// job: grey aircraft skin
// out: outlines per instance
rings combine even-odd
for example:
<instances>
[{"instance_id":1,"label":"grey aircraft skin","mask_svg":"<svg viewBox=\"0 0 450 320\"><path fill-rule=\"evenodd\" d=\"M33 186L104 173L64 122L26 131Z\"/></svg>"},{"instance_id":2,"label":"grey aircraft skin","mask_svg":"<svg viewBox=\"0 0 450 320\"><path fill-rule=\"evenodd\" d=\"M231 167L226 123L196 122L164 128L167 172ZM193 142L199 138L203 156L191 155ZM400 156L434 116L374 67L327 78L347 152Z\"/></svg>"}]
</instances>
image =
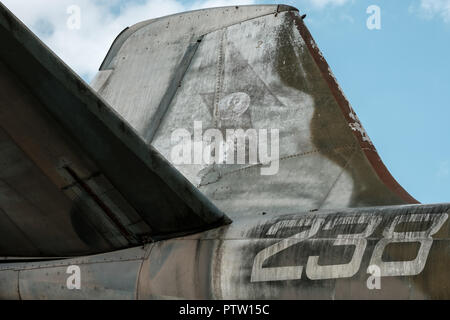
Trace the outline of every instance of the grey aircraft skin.
<instances>
[{"instance_id":1,"label":"grey aircraft skin","mask_svg":"<svg viewBox=\"0 0 450 320\"><path fill-rule=\"evenodd\" d=\"M391 177L311 36L297 8L283 5L236 6L192 11L142 22L124 30L115 40L91 85L87 85L37 38L0 3L0 274L0 299L450 299L449 204L421 205ZM241 129L245 146L239 150L238 137L230 139L233 157L244 149L243 161L217 161L202 161L221 154L217 140ZM258 148L257 160L250 154Z\"/></svg>"}]
</instances>

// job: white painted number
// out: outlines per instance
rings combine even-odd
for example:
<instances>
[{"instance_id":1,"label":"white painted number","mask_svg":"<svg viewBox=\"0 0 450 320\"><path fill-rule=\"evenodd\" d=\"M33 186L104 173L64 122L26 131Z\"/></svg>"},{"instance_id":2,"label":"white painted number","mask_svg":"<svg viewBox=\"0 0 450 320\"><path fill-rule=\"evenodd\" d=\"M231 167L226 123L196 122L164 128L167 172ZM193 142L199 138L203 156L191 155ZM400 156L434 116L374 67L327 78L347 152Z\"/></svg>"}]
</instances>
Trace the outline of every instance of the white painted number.
<instances>
[{"instance_id":1,"label":"white painted number","mask_svg":"<svg viewBox=\"0 0 450 320\"><path fill-rule=\"evenodd\" d=\"M314 219L288 220L279 222L274 225L268 230L267 235L275 235L281 228L304 227L310 227L309 230L303 231L270 246L261 251L256 255L253 266L251 277L251 282L271 281L300 279L303 270L303 266L274 267L272 268L263 268L263 263L270 257L290 247L315 235L318 231L320 227L324 222L324 219L319 218Z\"/></svg>"},{"instance_id":2,"label":"white painted number","mask_svg":"<svg viewBox=\"0 0 450 320\"><path fill-rule=\"evenodd\" d=\"M306 268L306 274L309 279L316 280L351 277L357 273L360 267L367 242L366 238L372 234L381 221L381 217L372 217L365 215L367 216L351 217L341 217L334 219L322 228L325 230L331 230L337 225L342 225L365 224L367 225L363 232L356 234L349 234L345 235L339 234L333 244L333 246L355 246L355 250L352 258L349 263L345 264L322 266L318 265L319 256L309 256Z\"/></svg>"},{"instance_id":3,"label":"white painted number","mask_svg":"<svg viewBox=\"0 0 450 320\"><path fill-rule=\"evenodd\" d=\"M420 274L423 270L425 266L429 252L433 242L433 238L431 236L438 232L449 216L445 214L421 214L401 215L394 218L391 224L384 230L383 235L385 237L378 242L374 250L370 264L379 266L381 271L381 276L408 276ZM387 245L393 243L407 243L410 242L420 242L420 247L415 259L411 261L404 261L386 262L382 261L382 255ZM428 230L417 232L395 232L395 228L400 224L406 222L419 222L423 223L428 221L432 221L430 228Z\"/></svg>"},{"instance_id":4,"label":"white painted number","mask_svg":"<svg viewBox=\"0 0 450 320\"><path fill-rule=\"evenodd\" d=\"M268 231L266 235L272 236L282 229L298 227L309 227L309 229L282 240L264 249L257 254L254 260L251 276L251 282L294 280L301 279L304 266L263 267L264 262L276 254L292 246L309 239L316 235L322 225L322 230L331 230L339 225L366 225L364 232L349 234L338 234L332 246L355 246L351 261L345 264L329 265L319 265L319 256L309 256L306 265L306 276L312 280L320 280L352 277L359 271L365 250L367 246L367 240L381 223L383 217L370 215L359 215L361 216L337 217L324 225L325 219L314 217L304 218L297 220L288 220L276 222ZM433 240L432 235L438 232L448 218L448 213L440 214L416 214L400 215L394 218L383 232L383 238L379 240L375 247L370 262L370 266L377 266L377 276L404 276L417 275L423 271ZM415 259L411 261L398 261L390 262L382 261L383 252L388 244L397 243L409 243L416 242L420 243L420 247ZM404 232L395 232L396 227L402 223L425 223L431 222L430 226L426 231Z\"/></svg>"}]
</instances>

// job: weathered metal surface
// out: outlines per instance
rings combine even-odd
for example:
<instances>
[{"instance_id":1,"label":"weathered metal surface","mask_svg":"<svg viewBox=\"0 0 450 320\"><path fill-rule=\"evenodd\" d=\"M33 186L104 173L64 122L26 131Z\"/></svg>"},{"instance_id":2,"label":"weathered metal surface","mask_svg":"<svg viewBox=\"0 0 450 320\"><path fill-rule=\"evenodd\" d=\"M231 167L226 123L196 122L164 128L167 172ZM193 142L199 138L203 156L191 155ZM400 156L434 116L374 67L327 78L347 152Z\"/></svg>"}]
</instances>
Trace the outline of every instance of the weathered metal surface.
<instances>
[{"instance_id":1,"label":"weathered metal surface","mask_svg":"<svg viewBox=\"0 0 450 320\"><path fill-rule=\"evenodd\" d=\"M9 270L2 270L0 273L0 300L19 300L21 299L19 291L19 271Z\"/></svg>"},{"instance_id":2,"label":"weathered metal surface","mask_svg":"<svg viewBox=\"0 0 450 320\"><path fill-rule=\"evenodd\" d=\"M278 129L280 133L279 171L273 175L261 175L261 165L235 164L231 165L175 164L176 168L222 210L234 218L232 224L181 237L158 241L142 246L86 257L40 261L24 261L4 260L0 265L0 298L15 299L309 299L450 299L450 250L450 204L420 205L399 186L383 165L356 115L348 103L296 10L285 6L224 7L192 12L144 22L125 30L115 41L93 85L134 128L141 137L169 159L172 146L171 135L176 129L185 128L192 133L195 121L202 121L202 134L207 129ZM123 214L112 224L123 225L134 234L133 226L139 225L141 213L126 194L117 202L115 195L145 167L135 168L133 178L121 176L125 181L113 180L108 170L98 177L98 159L86 159L83 145L65 137L65 132L48 126L44 115L37 113L40 122L17 120L2 109L2 127L13 139L5 136L5 144L11 151L17 144L23 147L27 156L20 156L19 168L37 166L58 187L66 187L66 195L73 199L82 192L106 195L83 202L84 206L100 210L104 204ZM33 127L49 127L49 137L57 147L49 148L51 157L36 144L28 142L20 133L27 122ZM69 158L87 185L67 181L68 170L55 172L47 169L60 153ZM142 161L145 144L116 132L118 126L111 128ZM126 239L124 229L108 236L109 227L99 228L107 222L96 220L97 231L110 241ZM167 162L154 159L164 166L161 179L178 188L186 186L170 175ZM69 281L73 268L79 268L80 288L71 288ZM11 231L17 223L10 224L3 214L0 221L0 231ZM13 233L7 239L34 246L36 241L27 241ZM154 213L160 227L169 223L163 212ZM93 93L85 87L79 98L88 103ZM13 91L19 88L8 76L4 82ZM101 118L102 112L96 114L107 123L116 123L113 117ZM120 148L109 153L123 160ZM29 110L31 103L18 103L23 110ZM89 119L85 126L96 128L98 124ZM372 281L378 279L380 287L373 287ZM126 132L134 137L134 131L128 128ZM381 273L373 279L372 271ZM20 176L12 176L20 183ZM83 114L83 109L72 109ZM36 137L43 138L35 129Z\"/></svg>"},{"instance_id":3,"label":"weathered metal surface","mask_svg":"<svg viewBox=\"0 0 450 320\"><path fill-rule=\"evenodd\" d=\"M163 96L172 86L171 80L191 42L195 43L200 36L225 27L258 17L286 10L297 10L288 6L268 5L264 6L242 6L193 11L177 15L152 20L140 23L125 30L116 40L102 65L99 74L93 82L92 87L107 101L140 133L145 137L150 136L147 131L151 131L152 119ZM105 71L109 76L104 76Z\"/></svg>"},{"instance_id":4,"label":"weathered metal surface","mask_svg":"<svg viewBox=\"0 0 450 320\"><path fill-rule=\"evenodd\" d=\"M408 299L450 299L448 280L450 276L448 251L450 247L450 225L449 220L450 204L437 205L419 205L357 209L348 209L337 212L321 212L284 215L267 215L243 218L240 222L203 233L159 242L142 247L89 257L55 261L0 264L0 286L3 297L17 297L14 279L19 279L20 297L24 299L173 299L177 298L194 299ZM69 290L66 285L69 266L79 266L81 280L80 289ZM377 266L381 272L379 289L370 289L367 284L371 275L368 271L369 266Z\"/></svg>"},{"instance_id":5,"label":"weathered metal surface","mask_svg":"<svg viewBox=\"0 0 450 320\"><path fill-rule=\"evenodd\" d=\"M229 221L213 204L180 174L152 147L146 145L118 115L2 5L0 5L0 37L2 44L0 51L0 128L2 170L0 176L0 215L2 232L0 236L0 254L16 256L70 256L111 251L144 243L150 239L162 239L195 232L222 225ZM13 247L4 244L12 240L17 244Z\"/></svg>"},{"instance_id":6,"label":"weathered metal surface","mask_svg":"<svg viewBox=\"0 0 450 320\"><path fill-rule=\"evenodd\" d=\"M10 295L15 292L20 293L20 299L129 299L136 299L136 286L140 268L147 249L142 246L121 251L95 256L55 261L41 262L17 263L13 264L16 271L4 269L10 269L11 264L0 265L0 298L7 299L17 299L17 295ZM80 268L83 290L68 290L67 281L70 275L68 267L76 265ZM16 281L12 281L12 273L13 271ZM11 290L15 284L15 291Z\"/></svg>"},{"instance_id":7,"label":"weathered metal surface","mask_svg":"<svg viewBox=\"0 0 450 320\"><path fill-rule=\"evenodd\" d=\"M440 206L403 206L386 208L380 207L357 210L347 210L332 214L319 212L301 215L291 215L260 218L258 222L248 223L246 227L230 226L225 238L233 240L223 242L221 249L221 261L219 270L215 276L220 277L219 298L318 299L379 298L402 299L428 298L433 299L448 299L450 292L447 284L440 282L448 276L449 269L445 267L449 260L448 252L449 241L448 204ZM381 271L380 289L370 290L366 284L370 275L367 270L370 265L379 267Z\"/></svg>"},{"instance_id":8,"label":"weathered metal surface","mask_svg":"<svg viewBox=\"0 0 450 320\"><path fill-rule=\"evenodd\" d=\"M171 32L167 36L174 40L190 38L191 35L198 37L209 32L248 20L269 14L274 14L285 11L292 10L296 11L296 8L286 5L246 5L238 6L202 9L186 12L140 22L130 27L125 28L117 37L112 45L100 67L100 70L104 70L113 69L117 59L117 54L124 44L134 33L150 24L154 24L151 26L153 33L164 33ZM161 43L161 39L157 39L158 43ZM190 34L184 31L189 30Z\"/></svg>"},{"instance_id":9,"label":"weathered metal surface","mask_svg":"<svg viewBox=\"0 0 450 320\"><path fill-rule=\"evenodd\" d=\"M147 131L145 139L147 141L152 141L156 132L159 128L164 117L176 93L178 88L181 84L183 79L186 72L189 67L193 57L194 56L203 37L199 37L198 39L194 39L194 43L189 44L179 64L175 69L166 91L161 99L157 109L153 114L147 126Z\"/></svg>"}]
</instances>

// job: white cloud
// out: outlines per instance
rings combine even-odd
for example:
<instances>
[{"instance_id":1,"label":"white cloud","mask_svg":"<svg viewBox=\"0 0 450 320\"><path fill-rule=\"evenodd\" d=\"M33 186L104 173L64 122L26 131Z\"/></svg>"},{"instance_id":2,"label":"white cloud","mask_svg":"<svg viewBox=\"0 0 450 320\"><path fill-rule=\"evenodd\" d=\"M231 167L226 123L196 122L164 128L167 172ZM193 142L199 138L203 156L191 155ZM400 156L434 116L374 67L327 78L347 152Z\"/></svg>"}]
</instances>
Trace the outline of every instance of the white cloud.
<instances>
[{"instance_id":1,"label":"white cloud","mask_svg":"<svg viewBox=\"0 0 450 320\"><path fill-rule=\"evenodd\" d=\"M204 1L195 1L191 7L191 8L198 9L216 7L228 6L235 5L246 5L253 4L256 2L253 0L208 0Z\"/></svg>"},{"instance_id":2,"label":"white cloud","mask_svg":"<svg viewBox=\"0 0 450 320\"><path fill-rule=\"evenodd\" d=\"M327 6L338 6L346 4L347 3L351 1L349 0L308 0L309 3L315 7L321 9Z\"/></svg>"},{"instance_id":3,"label":"white cloud","mask_svg":"<svg viewBox=\"0 0 450 320\"><path fill-rule=\"evenodd\" d=\"M34 32L64 61L81 76L88 80L94 76L114 39L124 28L144 20L179 12L201 8L218 6L251 4L255 0L199 0L190 5L184 4L182 0L134 0L130 1L116 0L11 0L1 0L5 5ZM81 20L80 29L68 29L67 22L69 15L66 9L72 5L77 5L81 10Z\"/></svg>"},{"instance_id":4,"label":"white cloud","mask_svg":"<svg viewBox=\"0 0 450 320\"><path fill-rule=\"evenodd\" d=\"M419 6L417 10L421 16L430 19L436 17L440 17L445 22L450 24L450 0L421 0Z\"/></svg>"}]
</instances>

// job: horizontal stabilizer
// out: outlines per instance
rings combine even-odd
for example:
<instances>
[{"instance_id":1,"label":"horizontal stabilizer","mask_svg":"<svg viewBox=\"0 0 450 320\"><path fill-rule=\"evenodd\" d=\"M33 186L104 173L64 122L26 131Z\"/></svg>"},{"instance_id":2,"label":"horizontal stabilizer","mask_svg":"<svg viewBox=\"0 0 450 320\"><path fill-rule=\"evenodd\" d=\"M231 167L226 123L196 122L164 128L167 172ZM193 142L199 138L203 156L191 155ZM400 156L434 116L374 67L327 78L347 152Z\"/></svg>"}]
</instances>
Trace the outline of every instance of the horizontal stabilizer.
<instances>
[{"instance_id":1,"label":"horizontal stabilizer","mask_svg":"<svg viewBox=\"0 0 450 320\"><path fill-rule=\"evenodd\" d=\"M0 136L0 256L47 256L69 256L109 251L159 239L163 239L204 230L225 224L230 220L151 146L147 145L123 119L0 3Z\"/></svg>"}]
</instances>

